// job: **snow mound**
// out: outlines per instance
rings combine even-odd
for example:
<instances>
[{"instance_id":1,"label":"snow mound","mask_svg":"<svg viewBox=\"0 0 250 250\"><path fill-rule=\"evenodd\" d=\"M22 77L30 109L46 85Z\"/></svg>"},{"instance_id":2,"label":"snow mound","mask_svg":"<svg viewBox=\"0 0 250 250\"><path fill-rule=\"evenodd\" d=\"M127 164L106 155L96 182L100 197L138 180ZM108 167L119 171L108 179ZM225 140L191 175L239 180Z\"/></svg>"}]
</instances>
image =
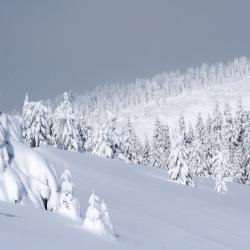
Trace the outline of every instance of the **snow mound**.
<instances>
[{"instance_id":1,"label":"snow mound","mask_svg":"<svg viewBox=\"0 0 250 250\"><path fill-rule=\"evenodd\" d=\"M20 122L17 118L9 116L5 114L0 114L0 128L2 128L2 133L0 133L1 140L0 141L1 155L5 155L1 160L3 166L0 176L0 200L16 203L32 205L39 208L45 208L49 210L57 210L58 191L60 191L60 182L55 171L49 162L37 152L28 147L22 142L21 135L21 126Z\"/></svg>"}]
</instances>

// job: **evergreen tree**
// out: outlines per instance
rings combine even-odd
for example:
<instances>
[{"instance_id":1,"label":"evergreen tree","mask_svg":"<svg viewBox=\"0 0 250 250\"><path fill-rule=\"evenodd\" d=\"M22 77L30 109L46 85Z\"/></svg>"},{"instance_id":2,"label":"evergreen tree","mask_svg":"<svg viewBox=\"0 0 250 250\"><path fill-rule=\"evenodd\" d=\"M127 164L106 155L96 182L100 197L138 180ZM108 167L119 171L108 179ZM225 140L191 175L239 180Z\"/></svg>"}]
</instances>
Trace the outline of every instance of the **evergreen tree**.
<instances>
[{"instance_id":1,"label":"evergreen tree","mask_svg":"<svg viewBox=\"0 0 250 250\"><path fill-rule=\"evenodd\" d=\"M74 151L78 151L79 149L79 138L80 138L76 120L74 114L71 102L70 102L68 93L64 93L63 98L63 100L59 106L56 110L54 114L53 121L52 134L54 142L57 147L61 149Z\"/></svg>"},{"instance_id":2,"label":"evergreen tree","mask_svg":"<svg viewBox=\"0 0 250 250\"><path fill-rule=\"evenodd\" d=\"M5 134L1 121L0 124L0 173L5 171L5 170L9 163L9 157L6 141Z\"/></svg>"},{"instance_id":3,"label":"evergreen tree","mask_svg":"<svg viewBox=\"0 0 250 250\"><path fill-rule=\"evenodd\" d=\"M66 168L61 177L61 183L62 181L61 188L61 194L59 202L60 202L59 211L59 212L64 214L72 218L76 219L80 217L80 206L78 201L74 194L74 186L72 181L71 180L71 174L69 170L67 169Z\"/></svg>"},{"instance_id":4,"label":"evergreen tree","mask_svg":"<svg viewBox=\"0 0 250 250\"><path fill-rule=\"evenodd\" d=\"M209 113L206 122L204 134L204 146L205 158L207 163L209 176L213 175L212 174L212 159L214 154L213 147L212 129L212 120L210 115Z\"/></svg>"},{"instance_id":5,"label":"evergreen tree","mask_svg":"<svg viewBox=\"0 0 250 250\"><path fill-rule=\"evenodd\" d=\"M193 147L191 152L190 159L191 168L194 174L194 175L202 177L208 177L209 175L209 164L207 160L207 154L206 156L207 148L208 148L206 144L205 133L205 129L202 118L201 113L199 113L197 117L197 120L195 128L195 138L193 142Z\"/></svg>"},{"instance_id":6,"label":"evergreen tree","mask_svg":"<svg viewBox=\"0 0 250 250\"><path fill-rule=\"evenodd\" d=\"M112 158L116 155L117 155L120 149L120 144L119 133L117 129L117 127L116 118L110 114L109 115L108 117L102 125L99 125L96 133L94 136L93 140L92 153L95 155L99 156Z\"/></svg>"},{"instance_id":7,"label":"evergreen tree","mask_svg":"<svg viewBox=\"0 0 250 250\"><path fill-rule=\"evenodd\" d=\"M168 160L170 152L170 143L169 128L167 124L165 126L157 117L155 124L155 129L153 139L152 163L153 166L157 167L168 168Z\"/></svg>"},{"instance_id":8,"label":"evergreen tree","mask_svg":"<svg viewBox=\"0 0 250 250\"><path fill-rule=\"evenodd\" d=\"M194 142L194 145L191 152L190 159L190 163L191 169L193 174L200 177L208 177L209 175L209 166L206 159L205 154L205 146L197 137Z\"/></svg>"},{"instance_id":9,"label":"evergreen tree","mask_svg":"<svg viewBox=\"0 0 250 250\"><path fill-rule=\"evenodd\" d=\"M135 132L130 121L131 120L128 120L127 125L124 127L121 140L121 147L120 152L118 158L126 162L140 163L140 153L141 146L138 137L137 137Z\"/></svg>"},{"instance_id":10,"label":"evergreen tree","mask_svg":"<svg viewBox=\"0 0 250 250\"><path fill-rule=\"evenodd\" d=\"M24 114L25 112L24 121L23 136L25 141L32 147L38 147L41 145L49 145L51 142L51 112L49 112L48 108L43 105L41 101L39 102L32 102L28 104L25 102L27 102L25 99L24 108Z\"/></svg>"},{"instance_id":11,"label":"evergreen tree","mask_svg":"<svg viewBox=\"0 0 250 250\"><path fill-rule=\"evenodd\" d=\"M181 116L179 120L179 125L176 131L175 130L175 135L173 141L173 145L172 149L170 153L169 168L168 173L171 180L178 183L185 185L195 186L194 182L193 182L189 166L190 163L187 154L187 149L185 143L185 125L183 116Z\"/></svg>"},{"instance_id":12,"label":"evergreen tree","mask_svg":"<svg viewBox=\"0 0 250 250\"><path fill-rule=\"evenodd\" d=\"M230 165L229 153L225 146L222 146L221 150L217 149L215 154L213 158L213 166L214 172L213 170L215 180L216 182L215 190L218 192L227 192L226 182L228 179L228 169L230 168L229 163Z\"/></svg>"},{"instance_id":13,"label":"evergreen tree","mask_svg":"<svg viewBox=\"0 0 250 250\"><path fill-rule=\"evenodd\" d=\"M198 113L197 120L195 127L195 137L204 143L205 129L203 122L203 120L201 114L202 113Z\"/></svg>"},{"instance_id":14,"label":"evergreen tree","mask_svg":"<svg viewBox=\"0 0 250 250\"><path fill-rule=\"evenodd\" d=\"M86 118L83 116L85 115L79 114L79 118L77 123L78 125L78 130L80 142L79 143L79 147L81 152L83 152L87 150L86 148L86 144L88 137L88 127L86 122Z\"/></svg>"},{"instance_id":15,"label":"evergreen tree","mask_svg":"<svg viewBox=\"0 0 250 250\"><path fill-rule=\"evenodd\" d=\"M108 129L107 124L104 123L98 127L93 139L94 143L93 144L92 153L97 156L112 158L113 158L114 154L112 146L112 141L110 137L109 138L109 133Z\"/></svg>"},{"instance_id":16,"label":"evergreen tree","mask_svg":"<svg viewBox=\"0 0 250 250\"><path fill-rule=\"evenodd\" d=\"M142 153L142 164L146 165L150 165L151 161L151 149L150 145L149 140L146 134L145 133L144 145Z\"/></svg>"}]
</instances>

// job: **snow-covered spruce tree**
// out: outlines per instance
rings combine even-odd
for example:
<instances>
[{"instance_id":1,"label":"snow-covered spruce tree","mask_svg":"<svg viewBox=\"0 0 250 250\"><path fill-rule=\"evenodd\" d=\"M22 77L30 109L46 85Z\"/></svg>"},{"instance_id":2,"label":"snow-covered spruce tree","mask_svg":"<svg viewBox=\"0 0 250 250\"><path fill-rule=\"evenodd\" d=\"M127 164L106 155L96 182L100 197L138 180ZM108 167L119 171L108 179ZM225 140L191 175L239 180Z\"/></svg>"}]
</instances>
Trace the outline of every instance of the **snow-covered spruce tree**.
<instances>
[{"instance_id":1,"label":"snow-covered spruce tree","mask_svg":"<svg viewBox=\"0 0 250 250\"><path fill-rule=\"evenodd\" d=\"M87 134L87 139L85 143L85 147L86 151L91 152L93 148L94 142L94 133L95 135L94 131L95 132L93 127L88 125L87 124L87 129L86 136Z\"/></svg>"},{"instance_id":2,"label":"snow-covered spruce tree","mask_svg":"<svg viewBox=\"0 0 250 250\"><path fill-rule=\"evenodd\" d=\"M194 141L192 142L193 146L191 151L190 158L191 169L194 175L202 177L208 177L209 175L209 166L206 157L206 148L204 134L205 136L205 129L203 123L202 116L201 118L201 113L199 113L197 118Z\"/></svg>"},{"instance_id":3,"label":"snow-covered spruce tree","mask_svg":"<svg viewBox=\"0 0 250 250\"><path fill-rule=\"evenodd\" d=\"M240 98L237 103L235 119L234 120L234 127L232 139L232 144L231 157L233 164L233 168L231 172L233 179L234 182L238 182L243 183L245 182L245 176L244 178L246 162L245 155L245 150L244 141L247 136L246 134L246 130L248 126L249 117L248 112L244 111L242 105Z\"/></svg>"},{"instance_id":4,"label":"snow-covered spruce tree","mask_svg":"<svg viewBox=\"0 0 250 250\"><path fill-rule=\"evenodd\" d=\"M112 141L110 137L109 136L108 128L107 124L103 123L102 125L99 125L95 132L93 140L93 144L92 153L97 156L111 158L113 158L114 153L113 150L112 145Z\"/></svg>"},{"instance_id":5,"label":"snow-covered spruce tree","mask_svg":"<svg viewBox=\"0 0 250 250\"><path fill-rule=\"evenodd\" d=\"M192 179L191 172L189 168L190 163L187 155L187 151L185 143L184 134L185 126L183 126L184 122L184 118L181 116L179 120L179 126L176 130L174 136L172 145L172 149L170 153L169 162L169 166L168 173L171 180L177 183L185 185L194 186L196 186L195 185Z\"/></svg>"},{"instance_id":6,"label":"snow-covered spruce tree","mask_svg":"<svg viewBox=\"0 0 250 250\"><path fill-rule=\"evenodd\" d=\"M205 146L197 137L194 141L192 150L190 156L190 168L193 174L200 177L207 177L209 176L209 172L208 168L209 168L205 155L206 151L205 150Z\"/></svg>"},{"instance_id":7,"label":"snow-covered spruce tree","mask_svg":"<svg viewBox=\"0 0 250 250\"><path fill-rule=\"evenodd\" d=\"M7 147L6 142L5 134L1 121L0 123L0 173L5 171L5 170L9 163L9 156Z\"/></svg>"},{"instance_id":8,"label":"snow-covered spruce tree","mask_svg":"<svg viewBox=\"0 0 250 250\"><path fill-rule=\"evenodd\" d=\"M151 154L151 149L150 145L149 140L146 134L145 135L143 149L141 157L141 163L145 165L150 165L151 161L152 163Z\"/></svg>"},{"instance_id":9,"label":"snow-covered spruce tree","mask_svg":"<svg viewBox=\"0 0 250 250\"><path fill-rule=\"evenodd\" d=\"M78 219L80 216L80 206L78 201L74 194L74 186L72 181L71 180L71 174L69 170L67 169L66 168L61 177L61 193L59 201L59 207L58 212L70 217L74 219Z\"/></svg>"},{"instance_id":10,"label":"snow-covered spruce tree","mask_svg":"<svg viewBox=\"0 0 250 250\"><path fill-rule=\"evenodd\" d=\"M105 203L103 201L101 204L99 197L95 194L94 190L89 199L89 206L86 213L86 216L83 223L83 228L95 234L113 239L115 238L114 230L109 216L107 207Z\"/></svg>"},{"instance_id":11,"label":"snow-covered spruce tree","mask_svg":"<svg viewBox=\"0 0 250 250\"><path fill-rule=\"evenodd\" d=\"M30 128L34 118L33 115L33 113L34 103L29 101L29 97L28 93L26 93L24 102L23 107L23 113L22 111L23 118L23 122L22 127L23 137L26 142L32 147L34 147L34 131L30 130L29 128Z\"/></svg>"},{"instance_id":12,"label":"snow-covered spruce tree","mask_svg":"<svg viewBox=\"0 0 250 250\"><path fill-rule=\"evenodd\" d=\"M24 118L23 136L25 141L32 147L38 147L42 145L47 145L51 144L51 113L49 110L41 101L37 102L30 102L28 105L26 100L25 100L23 113L25 114L23 118Z\"/></svg>"},{"instance_id":13,"label":"snow-covered spruce tree","mask_svg":"<svg viewBox=\"0 0 250 250\"><path fill-rule=\"evenodd\" d=\"M101 125L99 125L93 139L92 153L97 156L112 158L118 153L120 148L119 133L117 129L117 125L115 116L109 115L105 122Z\"/></svg>"},{"instance_id":14,"label":"snow-covered spruce tree","mask_svg":"<svg viewBox=\"0 0 250 250\"><path fill-rule=\"evenodd\" d=\"M249 113L249 117L247 125L245 130L245 134L243 142L243 165L244 173L243 175L244 179L244 183L250 185L250 115Z\"/></svg>"},{"instance_id":15,"label":"snow-covered spruce tree","mask_svg":"<svg viewBox=\"0 0 250 250\"><path fill-rule=\"evenodd\" d=\"M230 179L235 182L244 182L244 170L242 165L243 157L243 146L242 142L238 143L235 143L235 133L236 135L235 124L234 119L233 119L230 107L227 103L225 106L223 117L223 125L222 130L223 140L224 140L229 152L229 160L231 161L230 165L231 167L229 170Z\"/></svg>"},{"instance_id":16,"label":"snow-covered spruce tree","mask_svg":"<svg viewBox=\"0 0 250 250\"><path fill-rule=\"evenodd\" d=\"M222 145L221 148L222 149L217 149L213 158L213 166L214 172L213 170L215 180L216 182L215 189L217 192L221 192L223 193L227 192L226 181L228 181L228 174L229 176L228 169L230 168L229 164L230 164L229 152L226 146Z\"/></svg>"},{"instance_id":17,"label":"snow-covered spruce tree","mask_svg":"<svg viewBox=\"0 0 250 250\"><path fill-rule=\"evenodd\" d=\"M81 113L77 116L79 117L77 122L79 137L80 141L79 142L79 148L81 152L87 151L86 143L88 138L88 128L86 120L86 117L82 114Z\"/></svg>"},{"instance_id":18,"label":"snow-covered spruce tree","mask_svg":"<svg viewBox=\"0 0 250 250\"><path fill-rule=\"evenodd\" d=\"M129 119L126 125L123 129L121 137L121 141L120 152L118 156L118 158L128 163L130 162L135 163L140 163L141 159L141 145L139 140L135 132Z\"/></svg>"},{"instance_id":19,"label":"snow-covered spruce tree","mask_svg":"<svg viewBox=\"0 0 250 250\"><path fill-rule=\"evenodd\" d=\"M195 127L195 137L199 139L200 141L204 141L205 129L201 113L198 113L197 119Z\"/></svg>"},{"instance_id":20,"label":"snow-covered spruce tree","mask_svg":"<svg viewBox=\"0 0 250 250\"><path fill-rule=\"evenodd\" d=\"M52 133L53 141L56 146L61 149L75 151L79 151L79 142L80 138L79 133L77 126L77 124L73 110L72 105L70 101L68 93L65 92L63 96L63 100L59 106L55 111L53 115L53 120Z\"/></svg>"},{"instance_id":21,"label":"snow-covered spruce tree","mask_svg":"<svg viewBox=\"0 0 250 250\"><path fill-rule=\"evenodd\" d=\"M204 146L205 158L208 165L208 172L209 176L212 176L212 160L214 152L213 151L213 146L212 129L212 119L209 113L208 115L205 126L203 127L205 128L204 133Z\"/></svg>"},{"instance_id":22,"label":"snow-covered spruce tree","mask_svg":"<svg viewBox=\"0 0 250 250\"><path fill-rule=\"evenodd\" d=\"M153 137L152 154L152 165L156 167L161 167L167 169L168 167L168 160L170 152L170 143L169 128L167 124L165 124L161 123L159 119L157 117L155 124L155 128Z\"/></svg>"}]
</instances>

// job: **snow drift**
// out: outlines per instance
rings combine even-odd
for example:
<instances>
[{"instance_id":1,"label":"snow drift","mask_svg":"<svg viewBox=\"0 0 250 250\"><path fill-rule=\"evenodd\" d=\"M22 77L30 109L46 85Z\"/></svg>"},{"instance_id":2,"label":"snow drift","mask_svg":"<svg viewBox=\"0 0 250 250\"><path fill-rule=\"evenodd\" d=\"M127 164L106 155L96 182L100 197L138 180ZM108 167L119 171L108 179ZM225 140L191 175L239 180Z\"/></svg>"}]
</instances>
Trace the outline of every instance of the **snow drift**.
<instances>
[{"instance_id":1,"label":"snow drift","mask_svg":"<svg viewBox=\"0 0 250 250\"><path fill-rule=\"evenodd\" d=\"M1 160L2 164L4 167L0 176L0 200L16 203L33 205L34 207L45 208L51 210L57 210L58 191L60 191L60 183L56 173L50 163L42 156L37 152L28 147L22 142L21 135L20 121L15 117L9 116L5 114L0 114L0 125L1 131L0 135L1 139L0 145L1 151L1 155L4 156Z\"/></svg>"}]
</instances>

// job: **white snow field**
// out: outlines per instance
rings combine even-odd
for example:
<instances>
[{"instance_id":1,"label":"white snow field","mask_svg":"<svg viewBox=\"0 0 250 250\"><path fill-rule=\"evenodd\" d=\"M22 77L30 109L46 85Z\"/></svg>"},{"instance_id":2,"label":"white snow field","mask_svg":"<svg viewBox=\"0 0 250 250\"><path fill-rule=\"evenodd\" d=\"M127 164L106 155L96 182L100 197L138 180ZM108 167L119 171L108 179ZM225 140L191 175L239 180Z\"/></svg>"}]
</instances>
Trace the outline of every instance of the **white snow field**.
<instances>
[{"instance_id":1,"label":"white snow field","mask_svg":"<svg viewBox=\"0 0 250 250\"><path fill-rule=\"evenodd\" d=\"M95 157L87 153L83 154L43 147L37 149L48 161L52 163L58 173L63 173L66 160L75 186L75 192L81 206L81 212L84 217L88 206L89 196L94 188L97 194L104 199L108 207L113 226L117 235L116 240L108 240L84 230L82 226L83 219L76 221L55 212L51 212L24 205L23 206L0 202L0 248L5 250L12 249L133 249L220 249L249 249L250 243L250 228L249 224L250 218L250 187L245 185L233 184L228 185L229 192L225 194L214 192L214 181L196 179L197 188L189 187L169 182L166 173L162 170L123 163L118 160L112 160Z\"/></svg>"},{"instance_id":2,"label":"white snow field","mask_svg":"<svg viewBox=\"0 0 250 250\"><path fill-rule=\"evenodd\" d=\"M151 138L154 130L155 120L158 116L162 120L167 122L170 127L170 131L174 127L181 113L183 113L187 124L191 123L193 125L195 124L198 113L201 112L204 119L206 121L208 113L213 113L215 103L217 102L223 111L225 103L228 103L234 111L238 99L240 98L245 109L250 111L250 77L248 77L241 81L224 83L219 85L218 84L212 85L203 89L187 91L176 96L167 97L165 103L157 103L153 102L149 103L145 106L141 105L136 106L131 109L125 110L119 115L121 124L130 116L132 124L135 129L138 136L142 139L144 139L145 132Z\"/></svg>"}]
</instances>

